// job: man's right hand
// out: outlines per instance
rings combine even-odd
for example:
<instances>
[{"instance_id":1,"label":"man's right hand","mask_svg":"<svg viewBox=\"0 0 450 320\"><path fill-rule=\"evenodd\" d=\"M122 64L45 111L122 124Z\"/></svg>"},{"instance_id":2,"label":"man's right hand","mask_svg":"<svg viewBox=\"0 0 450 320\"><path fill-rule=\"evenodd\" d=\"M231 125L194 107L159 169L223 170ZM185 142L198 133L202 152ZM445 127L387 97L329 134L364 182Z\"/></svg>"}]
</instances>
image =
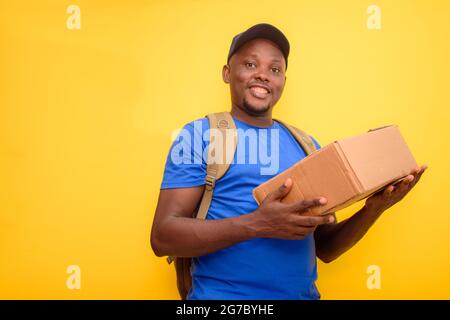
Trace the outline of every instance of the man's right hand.
<instances>
[{"instance_id":1,"label":"man's right hand","mask_svg":"<svg viewBox=\"0 0 450 320\"><path fill-rule=\"evenodd\" d=\"M281 201L290 191L292 187L292 179L288 178L283 185L273 192L266 196L266 197L257 210L252 213L254 220L257 237L276 238L295 240L299 240L303 239L308 235L314 232L317 226L334 222L334 218L333 214L318 216L308 215L308 209L316 206L320 206L326 204L327 200L323 197L305 200L289 204L282 203Z\"/></svg>"}]
</instances>

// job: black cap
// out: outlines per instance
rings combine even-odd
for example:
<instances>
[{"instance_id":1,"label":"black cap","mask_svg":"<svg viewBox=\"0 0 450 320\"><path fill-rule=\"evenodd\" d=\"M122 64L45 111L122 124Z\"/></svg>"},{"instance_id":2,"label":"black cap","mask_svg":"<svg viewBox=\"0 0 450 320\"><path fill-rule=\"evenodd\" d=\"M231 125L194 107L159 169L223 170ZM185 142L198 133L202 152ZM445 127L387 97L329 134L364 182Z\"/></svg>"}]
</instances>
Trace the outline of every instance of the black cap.
<instances>
[{"instance_id":1,"label":"black cap","mask_svg":"<svg viewBox=\"0 0 450 320\"><path fill-rule=\"evenodd\" d=\"M235 36L232 41L229 52L227 60L228 63L233 54L241 47L246 43L254 39L258 38L262 38L267 39L273 42L278 46L282 53L285 59L287 68L288 57L290 48L289 41L281 31L274 26L266 23L261 23L263 24L258 24L251 27L245 31Z\"/></svg>"}]
</instances>

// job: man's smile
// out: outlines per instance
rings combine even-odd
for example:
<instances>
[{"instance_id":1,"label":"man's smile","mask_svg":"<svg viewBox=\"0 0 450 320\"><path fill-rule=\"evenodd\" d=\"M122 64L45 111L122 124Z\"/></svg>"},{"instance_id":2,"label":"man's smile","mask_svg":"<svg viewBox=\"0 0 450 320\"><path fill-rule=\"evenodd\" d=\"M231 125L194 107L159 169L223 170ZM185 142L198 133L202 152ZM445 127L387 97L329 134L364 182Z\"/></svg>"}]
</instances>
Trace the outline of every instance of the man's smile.
<instances>
[{"instance_id":1,"label":"man's smile","mask_svg":"<svg viewBox=\"0 0 450 320\"><path fill-rule=\"evenodd\" d=\"M265 85L259 84L254 84L248 87L251 94L255 97L259 99L265 99L269 96L271 91L269 87Z\"/></svg>"}]
</instances>

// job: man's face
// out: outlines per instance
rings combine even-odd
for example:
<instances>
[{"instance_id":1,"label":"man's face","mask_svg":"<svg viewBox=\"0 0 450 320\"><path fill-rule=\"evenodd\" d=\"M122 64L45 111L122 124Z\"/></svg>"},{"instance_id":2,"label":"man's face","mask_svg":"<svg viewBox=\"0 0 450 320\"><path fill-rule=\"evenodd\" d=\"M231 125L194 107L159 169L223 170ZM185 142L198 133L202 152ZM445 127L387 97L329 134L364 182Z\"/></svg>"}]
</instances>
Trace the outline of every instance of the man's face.
<instances>
[{"instance_id":1,"label":"man's face","mask_svg":"<svg viewBox=\"0 0 450 320\"><path fill-rule=\"evenodd\" d=\"M233 105L252 115L261 115L265 114L272 109L280 97L284 88L286 78L285 73L286 66L284 56L278 47L272 42L268 40L257 38L247 43L238 50L230 59L229 64L224 66L223 71L223 78L225 82L230 84L231 97Z\"/></svg>"}]
</instances>

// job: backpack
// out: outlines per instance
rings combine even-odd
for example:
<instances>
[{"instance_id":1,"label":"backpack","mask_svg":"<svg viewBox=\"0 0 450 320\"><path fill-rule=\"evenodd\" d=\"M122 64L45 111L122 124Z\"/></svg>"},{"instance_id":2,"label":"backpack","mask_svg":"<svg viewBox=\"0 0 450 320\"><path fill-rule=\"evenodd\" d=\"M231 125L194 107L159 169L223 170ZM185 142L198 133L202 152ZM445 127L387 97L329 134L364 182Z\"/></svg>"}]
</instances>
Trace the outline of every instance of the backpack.
<instances>
[{"instance_id":1,"label":"backpack","mask_svg":"<svg viewBox=\"0 0 450 320\"><path fill-rule=\"evenodd\" d=\"M230 112L211 113L206 116L209 121L210 129L217 129L222 133L223 141L222 140L224 154L226 158L231 160L221 164L207 162L207 174L205 178L205 188L202 199L198 207L197 212L193 214L193 218L201 219L205 219L211 202L216 181L220 179L226 173L234 156L237 145L237 133L235 124ZM177 276L177 286L181 299L185 301L192 284L191 267L192 257L176 257L170 256L166 258L169 264L174 262ZM286 127L300 145L307 155L315 151L316 147L309 135L299 129L289 125L282 121L273 119ZM213 148L209 148L208 153L208 158L211 159L211 153ZM212 130L211 130L210 140L210 144L213 143L213 137ZM227 131L233 133L227 135ZM226 143L232 138L230 143Z\"/></svg>"}]
</instances>

